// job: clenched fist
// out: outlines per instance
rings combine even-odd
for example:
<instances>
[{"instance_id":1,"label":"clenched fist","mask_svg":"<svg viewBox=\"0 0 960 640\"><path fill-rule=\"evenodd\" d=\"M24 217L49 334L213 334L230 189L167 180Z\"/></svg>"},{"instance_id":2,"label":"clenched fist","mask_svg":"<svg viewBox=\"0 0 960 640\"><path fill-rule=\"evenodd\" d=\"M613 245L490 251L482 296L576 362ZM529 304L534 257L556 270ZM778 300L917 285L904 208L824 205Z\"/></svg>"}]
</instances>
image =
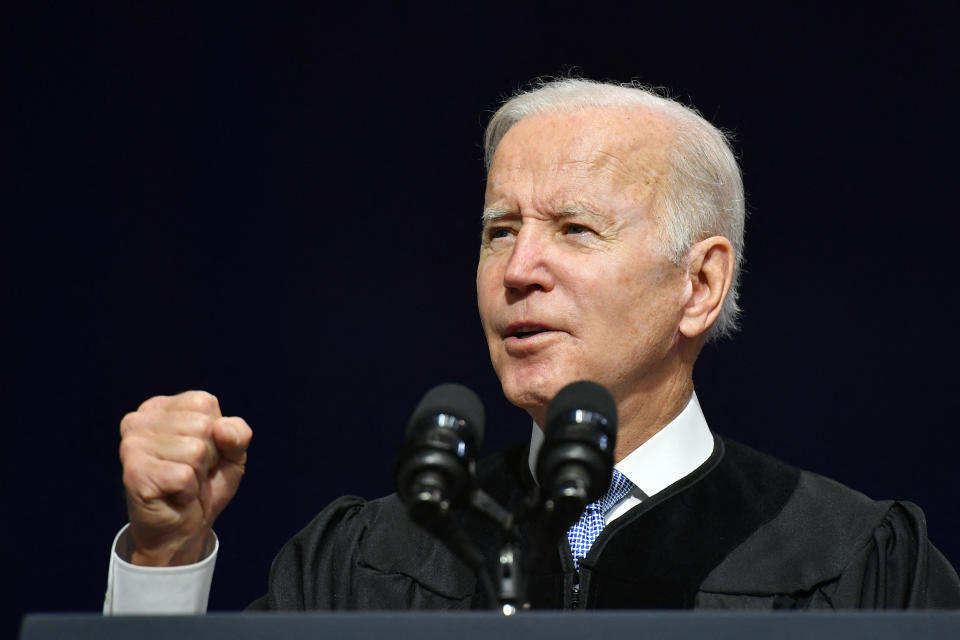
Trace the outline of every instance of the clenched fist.
<instances>
[{"instance_id":1,"label":"clenched fist","mask_svg":"<svg viewBox=\"0 0 960 640\"><path fill-rule=\"evenodd\" d=\"M134 549L130 560L135 564L161 566L189 564L200 560L214 521L235 494L243 474L252 431L242 418L222 416L217 398L203 391L189 391L173 396L158 396L149 399L122 419L120 452Z\"/></svg>"}]
</instances>

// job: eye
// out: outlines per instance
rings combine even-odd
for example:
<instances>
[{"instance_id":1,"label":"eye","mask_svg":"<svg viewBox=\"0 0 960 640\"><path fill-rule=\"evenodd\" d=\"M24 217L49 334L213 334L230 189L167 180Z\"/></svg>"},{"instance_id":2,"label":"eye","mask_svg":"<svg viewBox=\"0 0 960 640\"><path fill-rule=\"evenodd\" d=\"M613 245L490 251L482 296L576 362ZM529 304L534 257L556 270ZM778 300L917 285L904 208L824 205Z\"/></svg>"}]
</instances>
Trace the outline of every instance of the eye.
<instances>
[{"instance_id":1,"label":"eye","mask_svg":"<svg viewBox=\"0 0 960 640\"><path fill-rule=\"evenodd\" d=\"M591 229L581 224L573 223L569 223L563 226L563 232L566 234L575 235L579 235L583 234L592 233Z\"/></svg>"},{"instance_id":2,"label":"eye","mask_svg":"<svg viewBox=\"0 0 960 640\"><path fill-rule=\"evenodd\" d=\"M495 241L495 240L509 238L514 234L514 230L508 226L489 226L484 231L484 241L488 243Z\"/></svg>"}]
</instances>

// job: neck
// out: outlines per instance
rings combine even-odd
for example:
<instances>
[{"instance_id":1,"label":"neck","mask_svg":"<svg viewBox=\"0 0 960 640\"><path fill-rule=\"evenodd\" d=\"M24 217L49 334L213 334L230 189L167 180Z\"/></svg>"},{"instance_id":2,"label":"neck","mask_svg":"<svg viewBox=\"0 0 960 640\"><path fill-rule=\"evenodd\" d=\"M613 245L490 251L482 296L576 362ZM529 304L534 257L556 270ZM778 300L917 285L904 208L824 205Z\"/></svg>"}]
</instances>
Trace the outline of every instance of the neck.
<instances>
[{"instance_id":1,"label":"neck","mask_svg":"<svg viewBox=\"0 0 960 640\"><path fill-rule=\"evenodd\" d=\"M636 383L627 388L614 391L618 412L618 429L617 442L614 453L615 463L620 461L662 429L680 414L689 402L694 390L692 375L695 362L703 343L703 337L693 340L680 339L658 368L645 377L640 383Z\"/></svg>"},{"instance_id":2,"label":"neck","mask_svg":"<svg viewBox=\"0 0 960 640\"><path fill-rule=\"evenodd\" d=\"M643 381L619 388L610 387L617 405L618 419L617 442L614 452L615 463L620 461L662 429L680 414L689 402L694 390L692 376L693 366L704 340L694 341L682 341L662 363L658 370L645 377ZM526 410L542 430L545 426L546 405L537 405Z\"/></svg>"},{"instance_id":3,"label":"neck","mask_svg":"<svg viewBox=\"0 0 960 640\"><path fill-rule=\"evenodd\" d=\"M687 405L694 389L691 375L687 372L677 372L677 375L671 376L652 389L638 389L621 398L617 402L619 424L614 458L617 463L649 439L679 415Z\"/></svg>"}]
</instances>

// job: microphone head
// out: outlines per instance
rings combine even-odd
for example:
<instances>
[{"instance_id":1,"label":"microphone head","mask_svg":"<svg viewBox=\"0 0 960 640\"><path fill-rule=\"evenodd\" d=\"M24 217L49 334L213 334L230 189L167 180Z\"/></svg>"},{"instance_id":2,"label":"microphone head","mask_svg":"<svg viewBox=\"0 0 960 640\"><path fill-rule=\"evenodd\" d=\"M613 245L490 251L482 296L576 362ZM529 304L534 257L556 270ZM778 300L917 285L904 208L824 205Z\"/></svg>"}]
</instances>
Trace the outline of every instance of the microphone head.
<instances>
[{"instance_id":1,"label":"microphone head","mask_svg":"<svg viewBox=\"0 0 960 640\"><path fill-rule=\"evenodd\" d=\"M618 419L615 401L609 392L601 385L588 381L579 381L568 385L555 395L547 410L547 422L537 464L537 476L544 498L544 506L553 525L558 531L564 530L579 518L586 505L600 498L610 485Z\"/></svg>"},{"instance_id":2,"label":"microphone head","mask_svg":"<svg viewBox=\"0 0 960 640\"><path fill-rule=\"evenodd\" d=\"M412 519L429 528L437 527L443 522L451 509L465 500L474 482L475 455L482 443L485 417L483 404L474 392L459 384L447 383L438 386L427 392L414 411L408 424L395 469L395 482L397 493L406 505Z\"/></svg>"},{"instance_id":3,"label":"microphone head","mask_svg":"<svg viewBox=\"0 0 960 640\"><path fill-rule=\"evenodd\" d=\"M583 380L569 384L560 390L548 405L546 417L547 431L551 430L550 425L557 424L558 420L563 420L567 413L578 411L588 411L602 416L606 420L599 421L604 431L609 435L615 434L617 429L617 410L615 401L609 391L604 387L592 381Z\"/></svg>"},{"instance_id":4,"label":"microphone head","mask_svg":"<svg viewBox=\"0 0 960 640\"><path fill-rule=\"evenodd\" d=\"M459 419L458 425L452 425L468 443L474 447L479 447L483 442L485 423L485 412L483 404L477 395L465 386L455 383L447 383L436 386L426 393L412 414L406 430L406 438L411 437L436 415L454 416Z\"/></svg>"}]
</instances>

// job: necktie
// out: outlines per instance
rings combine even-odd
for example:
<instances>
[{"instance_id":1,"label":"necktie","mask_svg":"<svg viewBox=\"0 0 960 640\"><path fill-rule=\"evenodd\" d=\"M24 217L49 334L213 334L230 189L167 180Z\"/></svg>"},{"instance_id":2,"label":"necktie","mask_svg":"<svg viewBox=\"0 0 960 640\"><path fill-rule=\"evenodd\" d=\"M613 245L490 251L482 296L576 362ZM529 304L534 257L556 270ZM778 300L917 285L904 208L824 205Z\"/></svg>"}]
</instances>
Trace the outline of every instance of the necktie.
<instances>
[{"instance_id":1,"label":"necktie","mask_svg":"<svg viewBox=\"0 0 960 640\"><path fill-rule=\"evenodd\" d=\"M587 554L593 543L604 527L604 514L619 502L636 486L618 471L614 469L610 487L604 495L596 501L587 505L579 521L570 527L567 534L576 570L580 572L580 562Z\"/></svg>"}]
</instances>

